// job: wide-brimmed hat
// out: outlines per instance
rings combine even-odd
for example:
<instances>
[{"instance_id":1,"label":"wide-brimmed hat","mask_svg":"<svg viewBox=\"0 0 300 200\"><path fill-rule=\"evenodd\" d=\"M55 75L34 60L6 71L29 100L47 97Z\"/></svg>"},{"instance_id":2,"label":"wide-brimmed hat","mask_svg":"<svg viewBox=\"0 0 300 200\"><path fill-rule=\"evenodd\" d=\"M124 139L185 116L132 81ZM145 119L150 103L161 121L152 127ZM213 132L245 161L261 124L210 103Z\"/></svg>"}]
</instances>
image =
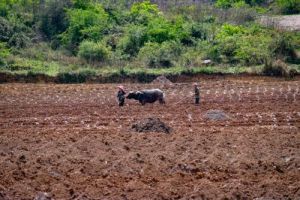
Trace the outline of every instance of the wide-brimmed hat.
<instances>
[{"instance_id":1,"label":"wide-brimmed hat","mask_svg":"<svg viewBox=\"0 0 300 200\"><path fill-rule=\"evenodd\" d=\"M193 83L193 86L198 86L198 83Z\"/></svg>"},{"instance_id":2,"label":"wide-brimmed hat","mask_svg":"<svg viewBox=\"0 0 300 200\"><path fill-rule=\"evenodd\" d=\"M119 85L118 87L117 85L117 88L124 91L124 86L123 85Z\"/></svg>"}]
</instances>

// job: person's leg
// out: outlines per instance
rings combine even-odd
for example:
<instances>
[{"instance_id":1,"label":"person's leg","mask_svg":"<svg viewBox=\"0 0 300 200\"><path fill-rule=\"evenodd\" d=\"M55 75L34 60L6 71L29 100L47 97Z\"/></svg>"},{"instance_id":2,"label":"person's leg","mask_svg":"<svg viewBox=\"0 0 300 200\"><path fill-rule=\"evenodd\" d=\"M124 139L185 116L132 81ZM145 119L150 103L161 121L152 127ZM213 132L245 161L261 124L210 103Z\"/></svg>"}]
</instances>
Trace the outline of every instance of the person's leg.
<instances>
[{"instance_id":1,"label":"person's leg","mask_svg":"<svg viewBox=\"0 0 300 200\"><path fill-rule=\"evenodd\" d=\"M124 106L124 100L120 100L119 102L119 106Z\"/></svg>"},{"instance_id":2,"label":"person's leg","mask_svg":"<svg viewBox=\"0 0 300 200\"><path fill-rule=\"evenodd\" d=\"M195 104L199 104L200 100L201 99L196 97L195 100Z\"/></svg>"}]
</instances>

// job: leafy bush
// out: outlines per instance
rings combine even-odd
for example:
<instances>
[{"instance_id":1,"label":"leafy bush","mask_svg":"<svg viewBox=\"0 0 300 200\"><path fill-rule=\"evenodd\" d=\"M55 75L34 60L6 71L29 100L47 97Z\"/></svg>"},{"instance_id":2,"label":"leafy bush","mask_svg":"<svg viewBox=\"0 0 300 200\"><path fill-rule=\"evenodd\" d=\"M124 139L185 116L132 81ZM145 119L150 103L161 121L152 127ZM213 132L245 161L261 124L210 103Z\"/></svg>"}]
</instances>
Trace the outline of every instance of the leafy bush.
<instances>
[{"instance_id":1,"label":"leafy bush","mask_svg":"<svg viewBox=\"0 0 300 200\"><path fill-rule=\"evenodd\" d=\"M7 44L11 47L22 48L28 46L29 42L30 44L30 40L29 36L31 32L25 25L17 21L18 22L11 22L7 20L4 18L0 17L0 42L7 42Z\"/></svg>"},{"instance_id":2,"label":"leafy bush","mask_svg":"<svg viewBox=\"0 0 300 200\"><path fill-rule=\"evenodd\" d=\"M197 50L199 49L192 47L188 48L187 47L180 57L179 61L180 65L180 66L189 67L201 66L203 61L206 57L206 49ZM207 44L208 46L210 45L208 44Z\"/></svg>"},{"instance_id":3,"label":"leafy bush","mask_svg":"<svg viewBox=\"0 0 300 200\"><path fill-rule=\"evenodd\" d=\"M100 62L103 61L107 61L109 57L111 52L109 48L105 46L106 45L98 41L97 43L90 41L83 41L80 45L78 55L82 58L91 63L96 61Z\"/></svg>"},{"instance_id":4,"label":"leafy bush","mask_svg":"<svg viewBox=\"0 0 300 200\"><path fill-rule=\"evenodd\" d=\"M295 14L300 13L300 1L298 0L276 0L276 2L279 8L283 14Z\"/></svg>"},{"instance_id":5,"label":"leafy bush","mask_svg":"<svg viewBox=\"0 0 300 200\"><path fill-rule=\"evenodd\" d=\"M216 2L216 6L220 8L228 8L232 7L236 4L237 6L241 4L241 3L245 3L245 1L243 0L217 0Z\"/></svg>"},{"instance_id":6,"label":"leafy bush","mask_svg":"<svg viewBox=\"0 0 300 200\"><path fill-rule=\"evenodd\" d=\"M0 17L0 41L4 42L8 42L10 38L13 33L13 27L9 21L2 17Z\"/></svg>"},{"instance_id":7,"label":"leafy bush","mask_svg":"<svg viewBox=\"0 0 300 200\"><path fill-rule=\"evenodd\" d=\"M287 77L287 79L290 75L290 72L288 67L287 64L280 60L272 61L270 60L266 60L265 63L263 70L263 74L265 75L272 76L280 76Z\"/></svg>"},{"instance_id":8,"label":"leafy bush","mask_svg":"<svg viewBox=\"0 0 300 200\"><path fill-rule=\"evenodd\" d=\"M11 37L8 42L9 46L12 46L18 48L23 48L28 46L30 42L30 38L24 33L20 32L21 33L14 33Z\"/></svg>"},{"instance_id":9,"label":"leafy bush","mask_svg":"<svg viewBox=\"0 0 300 200\"><path fill-rule=\"evenodd\" d=\"M239 26L228 24L224 24L221 28L219 32L216 37L217 39L221 39L225 38L229 36L233 36L238 34L240 35L246 32L246 30L243 26Z\"/></svg>"},{"instance_id":10,"label":"leafy bush","mask_svg":"<svg viewBox=\"0 0 300 200\"><path fill-rule=\"evenodd\" d=\"M143 61L145 65L146 66L151 68L166 67L170 67L175 65L175 63L178 59L181 53L181 48L178 42L172 41L168 41L170 42L163 42L162 44L149 42L142 48L141 49L139 53L139 59Z\"/></svg>"},{"instance_id":11,"label":"leafy bush","mask_svg":"<svg viewBox=\"0 0 300 200\"><path fill-rule=\"evenodd\" d=\"M295 55L295 49L300 45L297 41L293 41L297 38L293 38L291 33L282 33L281 34L275 35L273 38L272 48L273 48L274 55L282 59L286 59L290 61L294 61L297 60L297 55ZM298 43L298 46L297 45Z\"/></svg>"},{"instance_id":12,"label":"leafy bush","mask_svg":"<svg viewBox=\"0 0 300 200\"><path fill-rule=\"evenodd\" d=\"M253 5L251 6L258 5L264 2L264 0L217 0L216 2L216 6L220 8L229 8L233 7L237 8L244 7L247 5Z\"/></svg>"},{"instance_id":13,"label":"leafy bush","mask_svg":"<svg viewBox=\"0 0 300 200\"><path fill-rule=\"evenodd\" d=\"M84 70L80 70L77 75L77 81L80 83L86 82L87 80L92 79L90 78L96 76L96 72L94 70L90 69L82 69Z\"/></svg>"},{"instance_id":14,"label":"leafy bush","mask_svg":"<svg viewBox=\"0 0 300 200\"><path fill-rule=\"evenodd\" d=\"M147 34L149 41L153 42L162 43L162 42L175 39L176 35L176 31L174 26L164 18L160 17L161 18L156 18L150 21L148 26L147 29Z\"/></svg>"},{"instance_id":15,"label":"leafy bush","mask_svg":"<svg viewBox=\"0 0 300 200\"><path fill-rule=\"evenodd\" d=\"M276 49L277 47L273 45L272 32L268 32L268 31L257 26L246 27L230 25L224 25L219 32L216 37L217 38L216 43L212 51L212 56L216 56L212 59L230 63L239 63L247 65L253 65L262 64L265 59L273 55L273 49Z\"/></svg>"},{"instance_id":16,"label":"leafy bush","mask_svg":"<svg viewBox=\"0 0 300 200\"><path fill-rule=\"evenodd\" d=\"M139 3L134 3L131 8L130 13L131 18L134 23L143 24L145 25L146 24L156 17L160 15L158 7L156 4L151 4L150 1L146 1Z\"/></svg>"},{"instance_id":17,"label":"leafy bush","mask_svg":"<svg viewBox=\"0 0 300 200\"><path fill-rule=\"evenodd\" d=\"M104 34L105 29L107 28L108 22L108 15L100 4L95 4L94 6L86 10L80 9L69 9L67 13L69 18L70 23L68 28L62 35L62 40L68 47L74 51L79 43L85 39L96 41L102 38Z\"/></svg>"},{"instance_id":18,"label":"leafy bush","mask_svg":"<svg viewBox=\"0 0 300 200\"><path fill-rule=\"evenodd\" d=\"M10 52L11 51L7 48L5 43L0 42L0 66L2 66L6 65L6 61L5 58L9 56Z\"/></svg>"},{"instance_id":19,"label":"leafy bush","mask_svg":"<svg viewBox=\"0 0 300 200\"><path fill-rule=\"evenodd\" d=\"M40 30L45 34L48 39L52 39L54 36L63 32L67 29L68 25L68 23L67 16L65 11L66 7L69 7L71 3L70 1L60 1L54 0L56 1L49 1L41 12L40 17Z\"/></svg>"},{"instance_id":20,"label":"leafy bush","mask_svg":"<svg viewBox=\"0 0 300 200\"><path fill-rule=\"evenodd\" d=\"M238 39L236 43L238 47L235 51L234 54L235 52L234 58L240 62L241 63L246 65L250 65L263 64L265 59L271 55L271 51L270 46L272 42L272 37L271 37L267 35L246 35Z\"/></svg>"},{"instance_id":21,"label":"leafy bush","mask_svg":"<svg viewBox=\"0 0 300 200\"><path fill-rule=\"evenodd\" d=\"M204 23L199 24L197 23L193 23L195 24L191 24L190 33L191 31L191 36L197 39L203 40L207 40L209 38L209 34L212 32L211 28L212 28L210 24Z\"/></svg>"},{"instance_id":22,"label":"leafy bush","mask_svg":"<svg viewBox=\"0 0 300 200\"><path fill-rule=\"evenodd\" d=\"M93 6L92 1L93 0L73 0L74 4L74 8L79 9L83 9L85 10L91 8Z\"/></svg>"},{"instance_id":23,"label":"leafy bush","mask_svg":"<svg viewBox=\"0 0 300 200\"><path fill-rule=\"evenodd\" d=\"M219 32L216 36L216 43L215 47L210 50L211 58L215 60L216 61L220 61L220 59L225 62L235 63L235 53L238 47L237 42L237 41L242 34L244 34L245 30L242 26L236 26L228 24L224 24L221 28Z\"/></svg>"},{"instance_id":24,"label":"leafy bush","mask_svg":"<svg viewBox=\"0 0 300 200\"><path fill-rule=\"evenodd\" d=\"M146 28L143 26L131 25L133 26L131 26L127 28L125 36L122 38L121 39L119 44L118 47L120 49L126 54L130 56L135 56L138 54L139 50L145 43L148 40L147 35Z\"/></svg>"}]
</instances>

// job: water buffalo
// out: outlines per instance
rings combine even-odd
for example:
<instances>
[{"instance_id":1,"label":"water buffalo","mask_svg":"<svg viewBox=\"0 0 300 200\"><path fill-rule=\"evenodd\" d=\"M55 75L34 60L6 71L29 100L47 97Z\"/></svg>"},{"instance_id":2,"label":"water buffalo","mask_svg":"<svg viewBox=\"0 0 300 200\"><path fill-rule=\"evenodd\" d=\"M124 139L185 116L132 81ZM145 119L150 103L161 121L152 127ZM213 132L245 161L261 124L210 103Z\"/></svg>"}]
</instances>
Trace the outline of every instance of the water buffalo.
<instances>
[{"instance_id":1,"label":"water buffalo","mask_svg":"<svg viewBox=\"0 0 300 200\"><path fill-rule=\"evenodd\" d=\"M164 96L164 92L159 89L149 89L151 90L146 90L131 92L129 92L126 98L129 99L133 99L137 100L143 105L145 105L147 103L153 103L158 100L160 104L164 104L165 103Z\"/></svg>"}]
</instances>

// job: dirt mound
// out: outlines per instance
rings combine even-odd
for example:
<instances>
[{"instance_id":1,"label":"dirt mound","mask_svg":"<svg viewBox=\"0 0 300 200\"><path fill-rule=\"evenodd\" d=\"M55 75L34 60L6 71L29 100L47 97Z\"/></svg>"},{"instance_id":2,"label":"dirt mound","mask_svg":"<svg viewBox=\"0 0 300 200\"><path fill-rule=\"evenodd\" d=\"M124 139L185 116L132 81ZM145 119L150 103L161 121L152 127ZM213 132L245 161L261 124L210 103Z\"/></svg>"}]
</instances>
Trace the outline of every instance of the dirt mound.
<instances>
[{"instance_id":1,"label":"dirt mound","mask_svg":"<svg viewBox=\"0 0 300 200\"><path fill-rule=\"evenodd\" d=\"M146 119L139 121L136 123L132 125L132 129L136 131L137 132L160 132L167 133L167 134L171 132L171 128L163 122L158 118L146 118Z\"/></svg>"},{"instance_id":2,"label":"dirt mound","mask_svg":"<svg viewBox=\"0 0 300 200\"><path fill-rule=\"evenodd\" d=\"M222 111L220 110L209 110L209 112L208 110L204 116L206 119L213 120L226 120L230 119L230 117Z\"/></svg>"},{"instance_id":3,"label":"dirt mound","mask_svg":"<svg viewBox=\"0 0 300 200\"><path fill-rule=\"evenodd\" d=\"M159 76L151 82L154 84L163 84L172 85L173 83L168 79L164 76Z\"/></svg>"}]
</instances>

